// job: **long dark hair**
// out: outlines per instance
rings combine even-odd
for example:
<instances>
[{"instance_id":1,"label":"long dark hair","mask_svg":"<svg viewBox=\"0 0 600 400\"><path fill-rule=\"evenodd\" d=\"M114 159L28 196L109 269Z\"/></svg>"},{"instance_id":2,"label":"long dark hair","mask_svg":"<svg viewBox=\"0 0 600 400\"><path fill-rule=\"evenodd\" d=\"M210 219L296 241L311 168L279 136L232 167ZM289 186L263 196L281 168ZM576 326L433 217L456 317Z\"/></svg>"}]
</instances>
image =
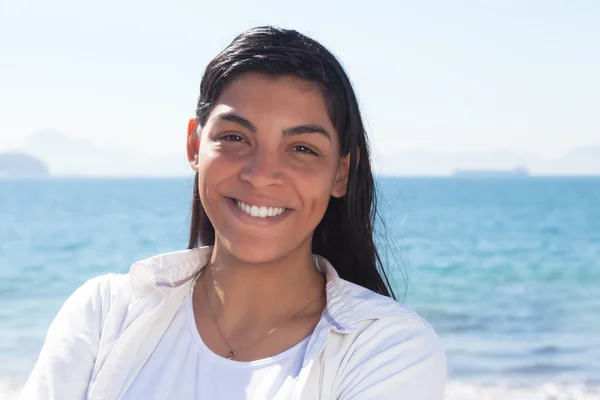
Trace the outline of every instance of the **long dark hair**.
<instances>
[{"instance_id":1,"label":"long dark hair","mask_svg":"<svg viewBox=\"0 0 600 400\"><path fill-rule=\"evenodd\" d=\"M374 224L377 216L375 184L370 163L368 143L357 99L349 79L339 61L321 44L295 31L266 26L251 29L241 34L209 63L202 79L196 113L197 121L203 126L211 110L223 89L233 78L245 73L252 72L273 76L292 75L311 81L320 87L327 105L330 118L339 136L342 156L350 155L350 169L346 195L338 199L331 197L325 215L313 234L312 251L330 261L342 278L384 295L395 298L393 291L374 242ZM215 230L200 201L197 173L194 187L190 235L188 248L194 248L200 245L213 245L215 240Z\"/></svg>"}]
</instances>

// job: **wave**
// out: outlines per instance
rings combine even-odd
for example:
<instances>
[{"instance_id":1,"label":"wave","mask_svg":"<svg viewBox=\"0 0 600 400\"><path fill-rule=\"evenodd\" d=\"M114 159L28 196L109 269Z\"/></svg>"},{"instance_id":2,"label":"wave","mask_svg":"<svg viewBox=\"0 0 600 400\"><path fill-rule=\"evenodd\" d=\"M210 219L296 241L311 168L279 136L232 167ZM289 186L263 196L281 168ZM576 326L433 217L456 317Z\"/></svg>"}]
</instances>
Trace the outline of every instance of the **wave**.
<instances>
[{"instance_id":1,"label":"wave","mask_svg":"<svg viewBox=\"0 0 600 400\"><path fill-rule=\"evenodd\" d=\"M600 386L592 386L581 384L563 384L551 382L546 383L533 387L518 387L506 385L493 384L487 385L467 383L458 381L449 381L446 390L445 400L595 400L600 399ZM18 400L23 383L22 381L17 382L13 380L4 378L0 378L0 400Z\"/></svg>"},{"instance_id":2,"label":"wave","mask_svg":"<svg viewBox=\"0 0 600 400\"><path fill-rule=\"evenodd\" d=\"M0 377L0 400L18 400L20 395L21 390L24 384L24 381L17 381L13 379Z\"/></svg>"},{"instance_id":3,"label":"wave","mask_svg":"<svg viewBox=\"0 0 600 400\"><path fill-rule=\"evenodd\" d=\"M549 382L532 387L521 387L506 385L494 384L486 385L467 383L456 381L450 381L447 386L445 400L556 400L596 400L600 399L600 386L593 386L582 384L565 384L553 382Z\"/></svg>"}]
</instances>

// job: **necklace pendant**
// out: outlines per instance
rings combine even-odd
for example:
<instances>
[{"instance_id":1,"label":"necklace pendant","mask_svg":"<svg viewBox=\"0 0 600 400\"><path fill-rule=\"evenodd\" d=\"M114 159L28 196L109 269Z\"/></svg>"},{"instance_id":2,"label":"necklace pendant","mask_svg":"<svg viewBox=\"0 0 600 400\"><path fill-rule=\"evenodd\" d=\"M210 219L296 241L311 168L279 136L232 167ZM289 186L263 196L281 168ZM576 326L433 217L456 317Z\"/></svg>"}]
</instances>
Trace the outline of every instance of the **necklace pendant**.
<instances>
[{"instance_id":1,"label":"necklace pendant","mask_svg":"<svg viewBox=\"0 0 600 400\"><path fill-rule=\"evenodd\" d=\"M234 357L235 353L234 351L230 351L229 355L227 357L228 360L230 360Z\"/></svg>"}]
</instances>

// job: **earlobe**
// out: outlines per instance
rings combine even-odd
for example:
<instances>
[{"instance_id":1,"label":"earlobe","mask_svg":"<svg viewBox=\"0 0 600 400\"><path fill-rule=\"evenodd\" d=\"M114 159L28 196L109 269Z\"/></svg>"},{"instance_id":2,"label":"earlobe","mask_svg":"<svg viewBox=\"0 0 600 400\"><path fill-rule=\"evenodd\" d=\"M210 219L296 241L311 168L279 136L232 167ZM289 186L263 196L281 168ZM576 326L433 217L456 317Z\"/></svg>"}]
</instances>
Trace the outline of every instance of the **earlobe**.
<instances>
[{"instance_id":1,"label":"earlobe","mask_svg":"<svg viewBox=\"0 0 600 400\"><path fill-rule=\"evenodd\" d=\"M339 198L343 197L346 193L347 189L347 182L336 182L331 195L335 198Z\"/></svg>"}]
</instances>

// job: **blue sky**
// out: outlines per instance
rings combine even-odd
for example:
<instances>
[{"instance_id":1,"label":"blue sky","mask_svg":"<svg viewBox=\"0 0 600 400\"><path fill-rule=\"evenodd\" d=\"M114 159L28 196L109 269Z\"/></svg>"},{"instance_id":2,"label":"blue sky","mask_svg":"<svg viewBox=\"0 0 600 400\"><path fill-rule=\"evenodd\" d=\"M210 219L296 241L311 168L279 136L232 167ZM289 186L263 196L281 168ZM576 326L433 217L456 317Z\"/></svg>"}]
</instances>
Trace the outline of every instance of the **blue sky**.
<instances>
[{"instance_id":1,"label":"blue sky","mask_svg":"<svg viewBox=\"0 0 600 400\"><path fill-rule=\"evenodd\" d=\"M66 0L38 1L0 1L0 150L16 145L27 136L47 128L56 129L74 137L85 138L97 144L153 154L170 154L183 151L186 121L193 114L200 79L207 62L238 33L255 25L272 24L299 30L322 42L341 58L355 86L364 111L374 150L386 154L408 149L440 151L478 151L496 149L531 152L543 156L558 155L574 147L600 143L600 1L396 1L382 2L308 1L288 3L279 1L227 2L183 1L119 1L87 2Z\"/></svg>"}]
</instances>

